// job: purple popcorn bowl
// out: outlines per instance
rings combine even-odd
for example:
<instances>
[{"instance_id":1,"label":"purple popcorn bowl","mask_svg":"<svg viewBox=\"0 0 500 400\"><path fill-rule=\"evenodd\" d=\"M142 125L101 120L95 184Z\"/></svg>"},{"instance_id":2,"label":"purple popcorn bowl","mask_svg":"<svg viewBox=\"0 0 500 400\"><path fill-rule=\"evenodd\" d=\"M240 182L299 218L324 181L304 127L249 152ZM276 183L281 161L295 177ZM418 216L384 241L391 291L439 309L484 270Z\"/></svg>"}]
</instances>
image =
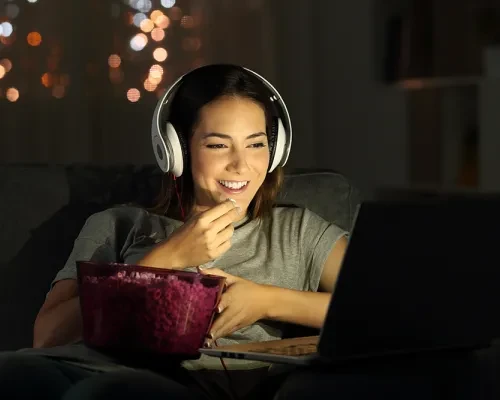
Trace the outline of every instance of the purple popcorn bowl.
<instances>
[{"instance_id":1,"label":"purple popcorn bowl","mask_svg":"<svg viewBox=\"0 0 500 400\"><path fill-rule=\"evenodd\" d=\"M225 278L219 276L189 272L115 263L101 263L77 261L77 269L80 301L83 324L83 341L87 346L106 351L122 353L169 355L182 359L195 359L200 357L199 349L203 345L214 318L215 312L224 288Z\"/></svg>"}]
</instances>

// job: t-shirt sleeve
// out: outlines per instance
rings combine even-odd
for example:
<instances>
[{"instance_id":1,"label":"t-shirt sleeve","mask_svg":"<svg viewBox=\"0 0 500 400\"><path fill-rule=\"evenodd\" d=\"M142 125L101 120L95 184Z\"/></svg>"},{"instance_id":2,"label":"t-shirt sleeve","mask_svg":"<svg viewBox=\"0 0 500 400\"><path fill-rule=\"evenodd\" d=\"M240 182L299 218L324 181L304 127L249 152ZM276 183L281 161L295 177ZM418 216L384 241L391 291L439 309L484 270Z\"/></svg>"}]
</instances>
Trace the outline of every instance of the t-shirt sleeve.
<instances>
[{"instance_id":1,"label":"t-shirt sleeve","mask_svg":"<svg viewBox=\"0 0 500 400\"><path fill-rule=\"evenodd\" d=\"M77 279L76 261L118 262L120 249L117 249L117 244L115 231L116 225L116 218L110 211L104 211L92 215L87 219L75 242L69 257L64 266L56 275L51 284L51 288L59 281L67 279Z\"/></svg>"},{"instance_id":2,"label":"t-shirt sleeve","mask_svg":"<svg viewBox=\"0 0 500 400\"><path fill-rule=\"evenodd\" d=\"M348 232L334 224L330 223L311 211L305 210L303 218L303 225L301 231L301 245L303 262L307 269L307 274L304 289L310 291L318 291L321 277L325 263L336 242L344 236L348 235Z\"/></svg>"}]
</instances>

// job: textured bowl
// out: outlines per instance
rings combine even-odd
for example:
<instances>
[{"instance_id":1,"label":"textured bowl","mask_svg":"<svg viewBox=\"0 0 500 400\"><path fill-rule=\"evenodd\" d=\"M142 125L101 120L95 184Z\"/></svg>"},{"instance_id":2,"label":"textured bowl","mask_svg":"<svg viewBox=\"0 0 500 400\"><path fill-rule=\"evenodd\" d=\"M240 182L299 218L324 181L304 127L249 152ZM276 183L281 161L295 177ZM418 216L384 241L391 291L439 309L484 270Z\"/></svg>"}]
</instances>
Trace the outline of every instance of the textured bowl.
<instances>
[{"instance_id":1,"label":"textured bowl","mask_svg":"<svg viewBox=\"0 0 500 400\"><path fill-rule=\"evenodd\" d=\"M91 262L77 261L77 267L80 299L83 321L83 341L90 347L117 352L127 352L139 354L171 355L186 359L194 359L200 356L198 349L202 347L213 320L214 314L224 287L225 278L211 275L114 263L102 264Z\"/></svg>"}]
</instances>

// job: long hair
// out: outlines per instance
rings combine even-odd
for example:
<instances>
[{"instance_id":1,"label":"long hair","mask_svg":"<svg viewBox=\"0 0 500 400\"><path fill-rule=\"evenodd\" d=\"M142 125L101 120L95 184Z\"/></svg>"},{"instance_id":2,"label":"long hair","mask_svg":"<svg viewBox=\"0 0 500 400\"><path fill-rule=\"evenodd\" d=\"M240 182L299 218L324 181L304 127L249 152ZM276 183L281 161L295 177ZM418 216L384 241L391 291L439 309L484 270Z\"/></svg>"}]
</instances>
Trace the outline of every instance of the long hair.
<instances>
[{"instance_id":1,"label":"long hair","mask_svg":"<svg viewBox=\"0 0 500 400\"><path fill-rule=\"evenodd\" d=\"M215 64L202 67L190 72L183 80L174 97L169 110L168 120L174 127L188 147L192 136L199 120L200 110L209 103L225 96L234 96L250 99L263 107L266 120L266 133L270 139L272 117L276 115L276 110L270 99L269 91L260 80L239 66L220 64ZM171 174L163 177L161 190L151 211L177 219L182 220L181 210L185 211L188 216L195 205L194 188L189 157L190 152L188 148L187 157L182 175L175 180ZM265 179L249 206L249 215L251 219L261 218L270 213L283 181L283 169L278 167L266 175ZM167 120L161 122L165 125Z\"/></svg>"}]
</instances>

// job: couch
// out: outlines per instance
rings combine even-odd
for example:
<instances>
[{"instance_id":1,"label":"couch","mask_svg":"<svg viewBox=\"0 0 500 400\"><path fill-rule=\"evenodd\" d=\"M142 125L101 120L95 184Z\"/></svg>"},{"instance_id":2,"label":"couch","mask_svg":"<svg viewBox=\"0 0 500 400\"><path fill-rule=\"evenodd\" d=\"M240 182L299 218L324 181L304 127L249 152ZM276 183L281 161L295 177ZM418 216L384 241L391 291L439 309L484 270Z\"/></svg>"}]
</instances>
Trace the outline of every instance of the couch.
<instances>
[{"instance_id":1,"label":"couch","mask_svg":"<svg viewBox=\"0 0 500 400\"><path fill-rule=\"evenodd\" d=\"M31 347L33 322L49 288L50 283L69 255L74 241L85 221L92 214L117 204L134 202L144 206L151 206L160 184L161 172L153 165L140 166L126 165L117 166L63 165L0 165L0 274L0 318L2 322L0 333L0 351ZM279 199L280 203L293 204L306 207L347 230L351 229L356 208L360 201L359 193L344 176L333 171L295 171L287 174Z\"/></svg>"}]
</instances>

